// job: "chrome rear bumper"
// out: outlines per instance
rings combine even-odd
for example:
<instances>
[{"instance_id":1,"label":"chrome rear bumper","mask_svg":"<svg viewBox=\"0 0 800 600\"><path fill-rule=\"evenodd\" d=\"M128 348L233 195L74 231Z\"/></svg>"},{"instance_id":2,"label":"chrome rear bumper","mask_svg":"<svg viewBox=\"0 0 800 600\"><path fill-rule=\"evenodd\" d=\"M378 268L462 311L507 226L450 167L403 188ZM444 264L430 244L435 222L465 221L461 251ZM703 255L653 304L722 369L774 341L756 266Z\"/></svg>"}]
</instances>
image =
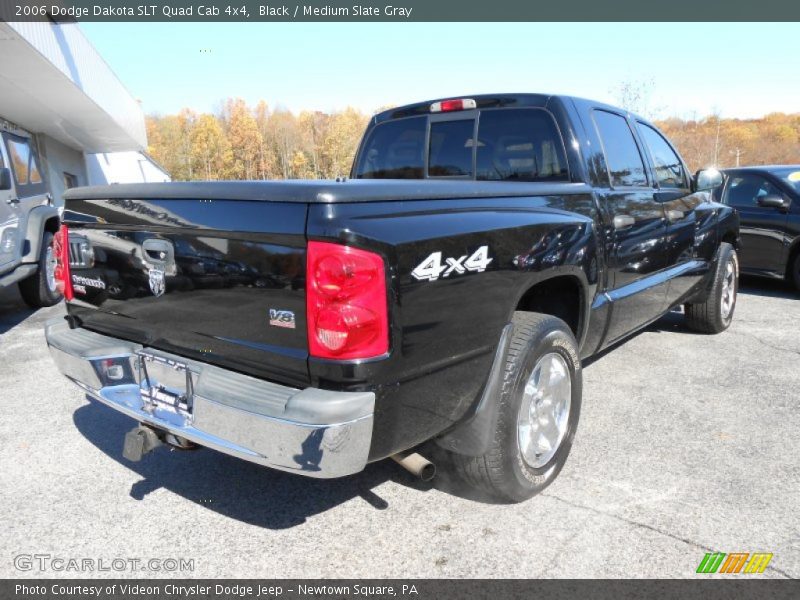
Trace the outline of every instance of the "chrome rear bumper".
<instances>
[{"instance_id":1,"label":"chrome rear bumper","mask_svg":"<svg viewBox=\"0 0 800 600\"><path fill-rule=\"evenodd\" d=\"M141 422L206 447L269 467L313 477L326 478L340 477L361 471L366 465L371 441L375 398L372 392L334 392L311 388L300 390L261 380L207 364L82 329L70 329L62 318L46 323L46 338L52 357L61 372L98 401Z\"/></svg>"}]
</instances>

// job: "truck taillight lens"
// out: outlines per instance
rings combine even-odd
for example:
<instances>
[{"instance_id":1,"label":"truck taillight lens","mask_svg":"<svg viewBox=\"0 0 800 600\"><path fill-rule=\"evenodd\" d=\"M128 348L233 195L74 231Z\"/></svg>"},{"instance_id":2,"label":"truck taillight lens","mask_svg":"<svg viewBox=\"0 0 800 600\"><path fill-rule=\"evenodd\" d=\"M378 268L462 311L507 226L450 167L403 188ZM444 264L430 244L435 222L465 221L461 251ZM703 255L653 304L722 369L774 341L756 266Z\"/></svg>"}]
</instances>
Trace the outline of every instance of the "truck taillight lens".
<instances>
[{"instance_id":1,"label":"truck taillight lens","mask_svg":"<svg viewBox=\"0 0 800 600\"><path fill-rule=\"evenodd\" d=\"M338 244L310 241L308 245L307 260L307 312L309 351L312 357L344 360L349 359L362 359L380 356L388 352L389 341L386 281L384 262L381 256L370 252Z\"/></svg>"},{"instance_id":2,"label":"truck taillight lens","mask_svg":"<svg viewBox=\"0 0 800 600\"><path fill-rule=\"evenodd\" d=\"M53 241L53 252L56 262L54 273L56 283L56 287L66 300L72 300L74 296L71 279L69 256L69 237L67 225L61 225L60 229L55 233Z\"/></svg>"}]
</instances>

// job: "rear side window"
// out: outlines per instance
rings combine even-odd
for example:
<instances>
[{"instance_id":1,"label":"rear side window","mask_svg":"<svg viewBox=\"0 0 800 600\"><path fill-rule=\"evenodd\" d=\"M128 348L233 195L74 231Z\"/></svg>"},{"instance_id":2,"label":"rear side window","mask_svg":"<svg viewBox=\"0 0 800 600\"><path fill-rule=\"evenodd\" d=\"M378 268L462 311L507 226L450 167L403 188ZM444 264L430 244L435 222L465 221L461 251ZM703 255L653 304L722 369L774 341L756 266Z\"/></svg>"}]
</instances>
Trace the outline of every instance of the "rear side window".
<instances>
[{"instance_id":1,"label":"rear side window","mask_svg":"<svg viewBox=\"0 0 800 600\"><path fill-rule=\"evenodd\" d=\"M472 176L472 159L474 128L474 120L462 120L435 122L431 124L429 157L429 176Z\"/></svg>"},{"instance_id":2,"label":"rear side window","mask_svg":"<svg viewBox=\"0 0 800 600\"><path fill-rule=\"evenodd\" d=\"M639 131L652 157L654 163L656 180L661 188L688 188L686 175L682 164L677 155L659 132L647 125L639 122Z\"/></svg>"},{"instance_id":3,"label":"rear side window","mask_svg":"<svg viewBox=\"0 0 800 600\"><path fill-rule=\"evenodd\" d=\"M424 177L424 156L427 118L423 116L389 121L378 125L371 131L360 155L356 176L360 178L373 179L419 179Z\"/></svg>"},{"instance_id":4,"label":"rear side window","mask_svg":"<svg viewBox=\"0 0 800 600\"><path fill-rule=\"evenodd\" d=\"M631 130L626 119L619 115L601 110L594 110L593 116L603 147L612 187L642 187L648 185L643 161Z\"/></svg>"},{"instance_id":5,"label":"rear side window","mask_svg":"<svg viewBox=\"0 0 800 600\"><path fill-rule=\"evenodd\" d=\"M568 173L563 145L555 123L550 114L541 110L515 109L505 110L485 111L480 115L477 149L477 168L476 179L483 180L549 181L558 180L568 180Z\"/></svg>"}]
</instances>

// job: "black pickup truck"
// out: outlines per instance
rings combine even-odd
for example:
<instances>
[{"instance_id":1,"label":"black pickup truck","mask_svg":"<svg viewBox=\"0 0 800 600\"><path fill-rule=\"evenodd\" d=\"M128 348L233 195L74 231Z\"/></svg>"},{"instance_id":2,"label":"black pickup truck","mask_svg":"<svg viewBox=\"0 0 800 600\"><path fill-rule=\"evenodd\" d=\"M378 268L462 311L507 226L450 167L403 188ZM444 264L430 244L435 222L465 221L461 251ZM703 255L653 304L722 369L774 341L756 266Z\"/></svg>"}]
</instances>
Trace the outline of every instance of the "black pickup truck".
<instances>
[{"instance_id":1,"label":"black pickup truck","mask_svg":"<svg viewBox=\"0 0 800 600\"><path fill-rule=\"evenodd\" d=\"M67 301L67 316L47 324L47 343L60 370L91 396L140 422L124 440L124 456L135 460L162 442L180 447L205 446L264 465L313 477L340 477L360 471L370 462L391 457L422 477L431 477L434 468L417 447L432 440L447 452L447 463L468 482L503 501L523 501L550 484L564 464L576 432L582 397L581 362L681 305L691 328L711 334L729 326L736 302L738 221L732 208L713 202L708 191L722 182L718 171L702 170L692 177L676 151L653 125L618 108L571 97L526 94L479 96L419 103L379 113L369 123L349 178L335 181L211 182L118 185L70 190L66 195L65 224L56 237L57 279Z\"/></svg>"}]
</instances>

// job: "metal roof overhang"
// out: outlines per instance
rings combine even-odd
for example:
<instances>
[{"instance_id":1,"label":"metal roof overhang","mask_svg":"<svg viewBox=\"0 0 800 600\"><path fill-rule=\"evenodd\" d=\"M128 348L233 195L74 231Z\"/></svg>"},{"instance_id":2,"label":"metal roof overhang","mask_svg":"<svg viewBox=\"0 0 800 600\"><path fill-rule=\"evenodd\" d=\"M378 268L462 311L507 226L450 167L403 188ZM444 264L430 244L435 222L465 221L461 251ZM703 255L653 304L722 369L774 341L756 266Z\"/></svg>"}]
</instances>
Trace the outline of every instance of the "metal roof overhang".
<instances>
[{"instance_id":1,"label":"metal roof overhang","mask_svg":"<svg viewBox=\"0 0 800 600\"><path fill-rule=\"evenodd\" d=\"M33 133L43 133L71 147L86 152L107 152L144 149L146 145L144 118L139 106L76 26L48 23L0 23L0 117Z\"/></svg>"}]
</instances>

